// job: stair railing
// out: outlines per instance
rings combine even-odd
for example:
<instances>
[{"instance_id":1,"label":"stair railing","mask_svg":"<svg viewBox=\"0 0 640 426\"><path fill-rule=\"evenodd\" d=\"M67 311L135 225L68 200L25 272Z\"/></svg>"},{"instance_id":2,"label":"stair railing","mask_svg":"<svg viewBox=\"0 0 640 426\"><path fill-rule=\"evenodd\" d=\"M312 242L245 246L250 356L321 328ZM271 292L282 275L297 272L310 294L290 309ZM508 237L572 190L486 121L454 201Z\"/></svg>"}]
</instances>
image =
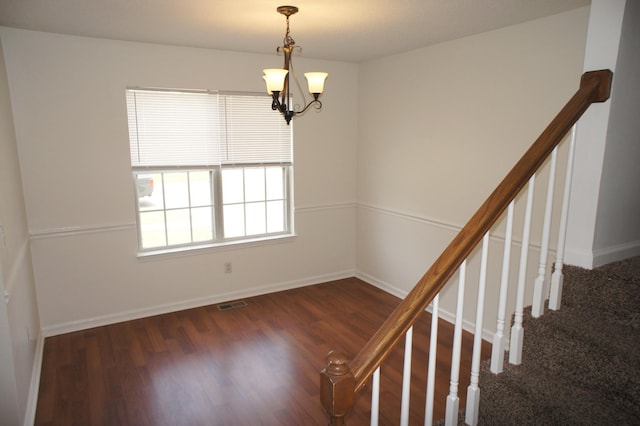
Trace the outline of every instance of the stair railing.
<instances>
[{"instance_id":1,"label":"stair railing","mask_svg":"<svg viewBox=\"0 0 640 426\"><path fill-rule=\"evenodd\" d=\"M609 98L613 73L607 69L583 73L577 91L491 194L407 295L351 362L343 352L331 351L327 356L327 365L321 372L321 401L329 417L329 426L344 425L346 416L354 405L355 397L373 376L372 418L377 419L377 405L379 400L375 390L379 383L380 365L405 335L405 366L403 392L408 391L407 378L410 373L410 357L412 326L433 300L432 333L437 329L438 307L438 294L455 273L459 270L458 299L458 310L461 311L464 288L466 259L483 239L482 261L478 298L484 298L484 282L486 278L486 255L489 230L508 208L502 287L506 286L505 270L508 272L514 199L528 183L529 188L527 215L530 215L534 175L550 155L555 163L556 147L592 103L603 102ZM479 304L475 328L474 354L470 386L467 397L472 407L467 406L467 423L477 423L479 353L482 325L482 308ZM462 313L457 311L454 337L450 395L447 399L447 424L456 424L458 408L457 391ZM548 243L551 191L547 195L540 263L534 291L534 313L539 315L545 296L544 281ZM560 274L552 276L550 308L559 309L562 281L562 253L558 250L556 262L556 273L560 268ZM572 137L561 221L561 234L566 226L567 191L569 186L574 142ZM521 354L522 333L518 328L518 311L522 322L522 306L517 306L516 321L511 336L512 350L516 344L515 356L519 357L517 345ZM501 371L505 341L498 339L497 351L494 338L494 358L491 369ZM432 335L427 386L433 392L432 366L435 362L435 340ZM506 300L501 289L498 319L498 335L503 331ZM525 222L521 260L526 262L528 243L528 226ZM408 424L407 401L403 394L401 424ZM524 290L519 283L517 305L522 304ZM552 164L549 180L552 187L556 165ZM427 400L425 409L427 415L434 410ZM560 235L558 245L564 247L564 234ZM431 424L431 418L425 420L425 424ZM511 363L518 363L518 359L511 359Z\"/></svg>"}]
</instances>

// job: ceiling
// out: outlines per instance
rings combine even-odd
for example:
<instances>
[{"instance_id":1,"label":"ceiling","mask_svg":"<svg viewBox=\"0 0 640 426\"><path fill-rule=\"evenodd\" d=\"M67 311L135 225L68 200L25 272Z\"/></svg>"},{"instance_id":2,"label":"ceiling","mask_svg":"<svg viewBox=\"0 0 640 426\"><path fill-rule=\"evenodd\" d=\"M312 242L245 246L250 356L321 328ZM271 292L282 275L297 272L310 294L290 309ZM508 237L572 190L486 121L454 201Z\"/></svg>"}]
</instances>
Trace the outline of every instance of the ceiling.
<instances>
[{"instance_id":1,"label":"ceiling","mask_svg":"<svg viewBox=\"0 0 640 426\"><path fill-rule=\"evenodd\" d=\"M559 13L590 4L590 0L297 0L289 2L285 0L0 0L0 26L82 36L259 53L272 53L282 42L286 26L285 18L276 12L276 7L286 3L300 7L300 12L290 18L291 35L309 58L359 62L479 33Z\"/></svg>"}]
</instances>

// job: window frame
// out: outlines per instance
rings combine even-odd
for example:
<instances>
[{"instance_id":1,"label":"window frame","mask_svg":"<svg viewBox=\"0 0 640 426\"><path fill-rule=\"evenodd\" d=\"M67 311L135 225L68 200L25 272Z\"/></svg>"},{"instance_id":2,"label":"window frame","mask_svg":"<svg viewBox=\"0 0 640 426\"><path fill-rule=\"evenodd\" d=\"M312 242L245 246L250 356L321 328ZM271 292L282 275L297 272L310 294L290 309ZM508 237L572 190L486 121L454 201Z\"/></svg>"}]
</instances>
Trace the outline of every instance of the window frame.
<instances>
[{"instance_id":1,"label":"window frame","mask_svg":"<svg viewBox=\"0 0 640 426\"><path fill-rule=\"evenodd\" d=\"M196 250L243 244L249 244L282 240L294 237L293 170L293 133L290 129L289 141L290 161L284 163L266 162L253 162L238 164L233 163L201 166L175 164L170 166L138 166L131 164L131 174L134 188L135 202L136 228L138 244L138 257ZM187 205L183 207L167 208L165 194L165 173L181 172L188 173L197 171L208 171L210 178L211 205L205 205L211 208L212 239L204 241L194 241L194 231L192 210L196 207L189 196ZM255 201L246 201L246 186L243 186L243 200L240 204L244 207L244 235L226 237L224 231L225 221L223 195L223 171L230 169L241 169L245 171L252 168L261 168L265 174L265 184L264 199ZM160 175L162 179L162 205L153 211L163 212L164 245L144 247L142 212L138 188L138 175ZM280 168L282 172L282 197L271 201L282 201L282 231L268 232L268 192L266 188L266 172L271 167ZM189 220L190 242L170 244L169 239L167 212L175 209L185 209L189 211ZM264 203L265 224L264 233L247 235L246 209L250 203ZM238 94L242 96L258 96L263 97L270 102L269 96L252 92L216 92L222 96ZM129 87L125 90L128 97L131 90L168 91L190 93L195 93L191 90L133 88ZM221 138L227 138L226 129L220 131ZM268 113L273 113L275 119L282 118L269 109ZM128 106L128 121L132 120ZM213 91L202 91L203 94L211 94ZM132 138L129 142L131 151ZM243 172L243 182L246 177Z\"/></svg>"}]
</instances>

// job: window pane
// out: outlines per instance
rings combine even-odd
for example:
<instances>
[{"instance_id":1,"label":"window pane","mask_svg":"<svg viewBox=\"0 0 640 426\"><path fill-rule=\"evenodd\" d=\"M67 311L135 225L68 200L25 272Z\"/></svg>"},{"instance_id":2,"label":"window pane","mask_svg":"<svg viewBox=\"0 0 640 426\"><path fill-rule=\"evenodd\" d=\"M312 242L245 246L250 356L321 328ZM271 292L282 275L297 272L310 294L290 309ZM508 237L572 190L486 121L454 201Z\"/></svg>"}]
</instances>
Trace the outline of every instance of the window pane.
<instances>
[{"instance_id":1,"label":"window pane","mask_svg":"<svg viewBox=\"0 0 640 426\"><path fill-rule=\"evenodd\" d=\"M164 212L160 211L158 212L140 212L140 228L142 244L142 248L148 248L161 247L166 245L165 225L164 216Z\"/></svg>"},{"instance_id":2,"label":"window pane","mask_svg":"<svg viewBox=\"0 0 640 426\"><path fill-rule=\"evenodd\" d=\"M270 167L266 169L266 187L267 197L265 197L269 200L280 199L284 199L284 169L281 167Z\"/></svg>"},{"instance_id":3,"label":"window pane","mask_svg":"<svg viewBox=\"0 0 640 426\"><path fill-rule=\"evenodd\" d=\"M172 208L183 208L189 206L189 201L188 172L170 172L164 174L165 204L165 208L169 209Z\"/></svg>"},{"instance_id":4,"label":"window pane","mask_svg":"<svg viewBox=\"0 0 640 426\"><path fill-rule=\"evenodd\" d=\"M193 171L189 173L189 178L191 202L191 206L208 206L212 205L212 186L211 177L212 173L209 171Z\"/></svg>"},{"instance_id":5,"label":"window pane","mask_svg":"<svg viewBox=\"0 0 640 426\"><path fill-rule=\"evenodd\" d=\"M267 204L267 232L272 233L279 232L283 232L285 229L285 215L284 213L285 205L283 201L268 201Z\"/></svg>"},{"instance_id":6,"label":"window pane","mask_svg":"<svg viewBox=\"0 0 640 426\"><path fill-rule=\"evenodd\" d=\"M242 204L225 205L223 210L224 218L224 238L230 238L245 236L244 227L244 205Z\"/></svg>"},{"instance_id":7,"label":"window pane","mask_svg":"<svg viewBox=\"0 0 640 426\"><path fill-rule=\"evenodd\" d=\"M175 245L189 243L191 242L191 226L189 209L181 209L179 210L170 210L166 212L167 224L167 240L169 245Z\"/></svg>"},{"instance_id":8,"label":"window pane","mask_svg":"<svg viewBox=\"0 0 640 426\"><path fill-rule=\"evenodd\" d=\"M162 176L160 173L154 173L150 174L146 173L134 173L134 177L136 181L136 190L138 198L138 204L140 212L141 211L163 210L164 206Z\"/></svg>"},{"instance_id":9,"label":"window pane","mask_svg":"<svg viewBox=\"0 0 640 426\"><path fill-rule=\"evenodd\" d=\"M260 201L265 200L265 181L264 168L247 168L245 171L245 202Z\"/></svg>"},{"instance_id":10,"label":"window pane","mask_svg":"<svg viewBox=\"0 0 640 426\"><path fill-rule=\"evenodd\" d=\"M244 193L243 170L239 168L237 169L222 169L222 188L223 204L240 203L244 201Z\"/></svg>"},{"instance_id":11,"label":"window pane","mask_svg":"<svg viewBox=\"0 0 640 426\"><path fill-rule=\"evenodd\" d=\"M246 235L257 235L266 233L266 219L265 202L254 203L246 204Z\"/></svg>"},{"instance_id":12,"label":"window pane","mask_svg":"<svg viewBox=\"0 0 640 426\"><path fill-rule=\"evenodd\" d=\"M210 207L193 208L191 212L192 217L193 241L196 242L210 241L214 238L213 229L213 221L212 208Z\"/></svg>"}]
</instances>

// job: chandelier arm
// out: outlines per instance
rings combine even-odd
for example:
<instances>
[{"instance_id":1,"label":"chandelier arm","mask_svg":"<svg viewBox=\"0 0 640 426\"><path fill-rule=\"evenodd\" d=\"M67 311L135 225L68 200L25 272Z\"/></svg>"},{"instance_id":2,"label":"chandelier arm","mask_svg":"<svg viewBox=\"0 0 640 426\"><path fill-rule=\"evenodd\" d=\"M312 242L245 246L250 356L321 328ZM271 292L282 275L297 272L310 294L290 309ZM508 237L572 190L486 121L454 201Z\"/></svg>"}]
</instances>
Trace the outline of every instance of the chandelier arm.
<instances>
[{"instance_id":1,"label":"chandelier arm","mask_svg":"<svg viewBox=\"0 0 640 426\"><path fill-rule=\"evenodd\" d=\"M281 102L279 98L279 92L275 91L272 94L272 103L271 108L275 111L279 111L284 117L288 125L292 119L298 112L293 110L289 110L287 106L286 102Z\"/></svg>"},{"instance_id":2,"label":"chandelier arm","mask_svg":"<svg viewBox=\"0 0 640 426\"><path fill-rule=\"evenodd\" d=\"M300 110L288 109L286 102L281 102L279 98L279 93L275 91L272 95L272 110L276 110L283 114L283 115L288 125L292 119L296 115L303 114L312 106L318 110L322 110L322 102L314 95L315 99L308 103L304 108Z\"/></svg>"},{"instance_id":3,"label":"chandelier arm","mask_svg":"<svg viewBox=\"0 0 640 426\"><path fill-rule=\"evenodd\" d=\"M298 92L302 96L302 105L307 105L304 109L305 111L308 107L305 94L305 92L300 83L294 68L292 58L294 48L301 51L301 46L293 46L291 51L291 55L289 58L289 62L288 66L289 72L286 78L292 77L295 82Z\"/></svg>"},{"instance_id":4,"label":"chandelier arm","mask_svg":"<svg viewBox=\"0 0 640 426\"><path fill-rule=\"evenodd\" d=\"M278 91L274 91L272 94L272 103L271 107L275 112L275 110L282 111L282 105L278 97L279 97L279 93Z\"/></svg>"},{"instance_id":5,"label":"chandelier arm","mask_svg":"<svg viewBox=\"0 0 640 426\"><path fill-rule=\"evenodd\" d=\"M289 71L285 77L283 90L281 96L282 96L281 103L284 104L290 99L290 76L292 72L293 67L292 62L292 57L293 51L296 47L292 39L291 40L291 44L286 44L281 47L284 56L284 60L283 69Z\"/></svg>"},{"instance_id":6,"label":"chandelier arm","mask_svg":"<svg viewBox=\"0 0 640 426\"><path fill-rule=\"evenodd\" d=\"M294 111L295 114L302 114L305 112L312 106L319 110L322 109L322 102L318 99L314 99L314 100L308 103L302 110L298 111Z\"/></svg>"}]
</instances>

